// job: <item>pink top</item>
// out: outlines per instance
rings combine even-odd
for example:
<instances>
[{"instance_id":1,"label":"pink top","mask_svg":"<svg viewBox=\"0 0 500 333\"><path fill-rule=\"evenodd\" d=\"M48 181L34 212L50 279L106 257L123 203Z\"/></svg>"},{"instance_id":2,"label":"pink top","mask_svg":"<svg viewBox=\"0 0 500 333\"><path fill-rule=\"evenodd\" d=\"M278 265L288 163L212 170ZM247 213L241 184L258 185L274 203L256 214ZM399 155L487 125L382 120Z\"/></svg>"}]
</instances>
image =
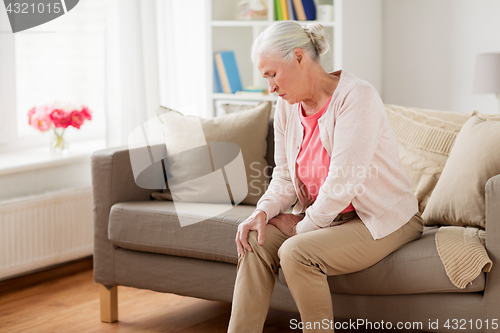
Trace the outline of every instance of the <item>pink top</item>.
<instances>
[{"instance_id":1,"label":"pink top","mask_svg":"<svg viewBox=\"0 0 500 333\"><path fill-rule=\"evenodd\" d=\"M312 200L315 201L319 193L319 189L327 178L330 164L330 156L322 144L320 137L318 123L319 118L326 112L332 98L332 96L321 110L313 115L309 116L304 115L301 103L299 105L299 110L300 120L304 129L303 139L297 160L297 176L306 188ZM340 214L346 213L355 210L351 202Z\"/></svg>"}]
</instances>

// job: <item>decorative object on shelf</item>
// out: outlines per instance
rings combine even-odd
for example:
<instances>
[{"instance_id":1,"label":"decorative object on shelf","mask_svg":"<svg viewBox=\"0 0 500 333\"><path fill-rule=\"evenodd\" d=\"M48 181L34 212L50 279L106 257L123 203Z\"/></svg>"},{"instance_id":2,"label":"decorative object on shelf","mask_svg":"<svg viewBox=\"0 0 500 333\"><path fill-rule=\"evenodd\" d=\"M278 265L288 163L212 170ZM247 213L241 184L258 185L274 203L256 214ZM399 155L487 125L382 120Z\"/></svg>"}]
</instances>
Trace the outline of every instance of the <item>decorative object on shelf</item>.
<instances>
[{"instance_id":1,"label":"decorative object on shelf","mask_svg":"<svg viewBox=\"0 0 500 333\"><path fill-rule=\"evenodd\" d=\"M216 75L222 91L225 93L234 93L243 90L238 68L237 65L234 52L232 51L227 51L223 52L219 52L215 53Z\"/></svg>"},{"instance_id":2,"label":"decorative object on shelf","mask_svg":"<svg viewBox=\"0 0 500 333\"><path fill-rule=\"evenodd\" d=\"M325 22L329 21L333 21L333 5L327 4L317 5L317 20L320 21L325 21Z\"/></svg>"},{"instance_id":3,"label":"decorative object on shelf","mask_svg":"<svg viewBox=\"0 0 500 333\"><path fill-rule=\"evenodd\" d=\"M262 88L255 86L247 86L244 91L245 92L257 92L265 94L267 94L269 93L268 89Z\"/></svg>"},{"instance_id":4,"label":"decorative object on shelf","mask_svg":"<svg viewBox=\"0 0 500 333\"><path fill-rule=\"evenodd\" d=\"M236 92L235 95L242 97L257 97L261 96L262 97L269 94L269 91L266 89L253 86L250 86L245 89L245 90Z\"/></svg>"},{"instance_id":5,"label":"decorative object on shelf","mask_svg":"<svg viewBox=\"0 0 500 333\"><path fill-rule=\"evenodd\" d=\"M480 54L477 56L476 63L475 75L473 91L475 93L495 93L497 97L497 104L499 114L500 112L500 53L490 53L488 54Z\"/></svg>"},{"instance_id":6,"label":"decorative object on shelf","mask_svg":"<svg viewBox=\"0 0 500 333\"><path fill-rule=\"evenodd\" d=\"M238 11L237 20L267 20L268 16L268 10L267 1L263 0L241 0L238 4Z\"/></svg>"},{"instance_id":7,"label":"decorative object on shelf","mask_svg":"<svg viewBox=\"0 0 500 333\"><path fill-rule=\"evenodd\" d=\"M60 105L59 103L55 103L32 108L28 111L28 118L29 124L36 129L43 132L53 129L53 135L51 140L50 147L53 152L60 152L64 151L68 148L68 144L64 138L65 129L71 126L80 129L81 125L87 120L92 120L92 112L85 106L77 107L73 105Z\"/></svg>"}]
</instances>

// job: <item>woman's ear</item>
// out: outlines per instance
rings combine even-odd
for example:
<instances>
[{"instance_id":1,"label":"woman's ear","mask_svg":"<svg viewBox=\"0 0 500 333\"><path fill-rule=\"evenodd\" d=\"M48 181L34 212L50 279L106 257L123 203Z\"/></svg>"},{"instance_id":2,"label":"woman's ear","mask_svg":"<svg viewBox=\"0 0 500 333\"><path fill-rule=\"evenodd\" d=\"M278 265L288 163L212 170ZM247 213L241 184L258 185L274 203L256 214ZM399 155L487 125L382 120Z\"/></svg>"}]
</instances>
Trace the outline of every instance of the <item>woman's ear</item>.
<instances>
[{"instance_id":1,"label":"woman's ear","mask_svg":"<svg viewBox=\"0 0 500 333\"><path fill-rule=\"evenodd\" d=\"M294 60L299 64L301 64L303 62L304 58L304 53L302 49L300 48L295 48L294 51Z\"/></svg>"}]
</instances>

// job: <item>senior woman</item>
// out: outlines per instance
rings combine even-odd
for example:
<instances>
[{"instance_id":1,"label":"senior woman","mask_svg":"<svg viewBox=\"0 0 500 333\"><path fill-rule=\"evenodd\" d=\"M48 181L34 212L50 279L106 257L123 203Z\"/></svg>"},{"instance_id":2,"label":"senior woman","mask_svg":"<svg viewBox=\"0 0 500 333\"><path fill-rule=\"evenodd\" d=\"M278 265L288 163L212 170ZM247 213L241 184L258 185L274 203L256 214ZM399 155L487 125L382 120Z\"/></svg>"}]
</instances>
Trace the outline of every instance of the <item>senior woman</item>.
<instances>
[{"instance_id":1,"label":"senior woman","mask_svg":"<svg viewBox=\"0 0 500 333\"><path fill-rule=\"evenodd\" d=\"M253 214L238 226L236 241L239 258L228 333L262 332L271 299L277 267L281 266L293 298L298 308L305 332L332 332L333 314L330 288L326 276L356 272L371 266L408 242L420 237L423 229L421 216L407 177L401 169L396 139L389 125L382 100L373 86L345 71L326 72L320 64L320 55L327 51L328 47L321 24L309 24L305 27L294 21L280 21L269 27L255 40L252 50L252 59L263 76L268 80L270 91L279 94L274 122L275 138L275 167L270 185L259 201ZM297 201L292 214L285 213Z\"/></svg>"}]
</instances>

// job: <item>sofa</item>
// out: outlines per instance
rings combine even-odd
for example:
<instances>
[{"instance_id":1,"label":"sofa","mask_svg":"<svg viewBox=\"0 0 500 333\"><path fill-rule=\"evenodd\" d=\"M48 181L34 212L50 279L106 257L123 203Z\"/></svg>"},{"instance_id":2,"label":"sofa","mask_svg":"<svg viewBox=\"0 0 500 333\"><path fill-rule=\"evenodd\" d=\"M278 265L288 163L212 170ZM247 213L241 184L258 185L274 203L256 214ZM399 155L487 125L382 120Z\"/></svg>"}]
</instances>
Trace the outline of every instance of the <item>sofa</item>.
<instances>
[{"instance_id":1,"label":"sofa","mask_svg":"<svg viewBox=\"0 0 500 333\"><path fill-rule=\"evenodd\" d=\"M131 155L167 156L165 144L156 144L151 146L134 148L118 147L96 151L91 157L93 193L94 231L94 277L101 289L101 321L108 322L118 321L117 286L126 286L211 300L231 302L236 274L237 253L234 241L238 225L254 211L255 205L238 204L218 215L208 214L214 203L186 203L176 207L174 201L161 200L161 194L167 192L164 175L158 171L146 181L154 186L139 186L131 164ZM398 323L420 323L419 331L446 332L457 330L469 332L498 332L500 316L500 174L489 177L482 188L484 195L485 248L492 263L490 272L481 272L464 288L459 288L451 282L436 247L435 235L443 226L438 223L426 225L421 238L407 244L376 264L360 272L328 277L335 318L391 323L395 329ZM435 149L435 140L442 140L431 136L429 121L440 122L436 128L448 131L456 137L470 116L454 112L424 110L387 105L388 117L398 140L403 167L408 174L422 213L431 204L433 191L439 181L455 139L451 140L443 153ZM281 270L278 269L271 305L273 309L298 312ZM274 166L273 153L273 119L268 122L265 158L270 167ZM428 154L436 154L436 159L423 156L419 141L433 147ZM179 217L192 217L202 222L181 226ZM417 129L409 139L410 125ZM447 128L451 123L455 128Z\"/></svg>"}]
</instances>

